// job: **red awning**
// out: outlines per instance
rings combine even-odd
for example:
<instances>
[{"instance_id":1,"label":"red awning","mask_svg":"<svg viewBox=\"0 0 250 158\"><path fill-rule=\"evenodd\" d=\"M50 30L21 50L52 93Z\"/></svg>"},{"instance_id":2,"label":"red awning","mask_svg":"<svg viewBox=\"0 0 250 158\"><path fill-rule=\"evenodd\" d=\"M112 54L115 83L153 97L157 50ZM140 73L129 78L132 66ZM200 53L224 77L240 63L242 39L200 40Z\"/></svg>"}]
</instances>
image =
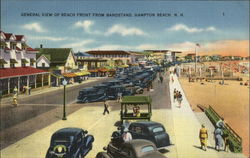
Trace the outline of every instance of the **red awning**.
<instances>
[{"instance_id":1,"label":"red awning","mask_svg":"<svg viewBox=\"0 0 250 158\"><path fill-rule=\"evenodd\" d=\"M47 71L31 67L17 67L15 68L1 68L0 71L0 78L18 77L19 76L33 75L45 73L50 73Z\"/></svg>"}]
</instances>

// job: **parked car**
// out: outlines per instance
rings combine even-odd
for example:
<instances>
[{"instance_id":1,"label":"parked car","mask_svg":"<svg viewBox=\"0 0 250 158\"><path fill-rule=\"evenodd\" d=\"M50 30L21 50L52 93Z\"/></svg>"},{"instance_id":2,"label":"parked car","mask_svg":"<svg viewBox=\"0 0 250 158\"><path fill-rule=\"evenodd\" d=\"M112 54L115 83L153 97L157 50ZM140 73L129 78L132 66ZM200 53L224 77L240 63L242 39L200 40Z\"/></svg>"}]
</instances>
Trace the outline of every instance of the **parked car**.
<instances>
[{"instance_id":1,"label":"parked car","mask_svg":"<svg viewBox=\"0 0 250 158\"><path fill-rule=\"evenodd\" d=\"M118 80L114 80L110 81L101 83L108 86L113 86L122 84L122 81Z\"/></svg>"},{"instance_id":2,"label":"parked car","mask_svg":"<svg viewBox=\"0 0 250 158\"><path fill-rule=\"evenodd\" d=\"M122 93L123 96L131 95L134 94L130 91L125 89L125 87L121 85L114 85L116 86L111 86L107 89L106 93L107 97L107 99L117 99L118 95L118 93Z\"/></svg>"},{"instance_id":3,"label":"parked car","mask_svg":"<svg viewBox=\"0 0 250 158\"><path fill-rule=\"evenodd\" d=\"M77 98L77 102L80 103L86 103L90 102L103 101L106 99L106 93L105 89L99 89L91 87L92 88L86 88L80 91L79 90L79 94Z\"/></svg>"},{"instance_id":4,"label":"parked car","mask_svg":"<svg viewBox=\"0 0 250 158\"><path fill-rule=\"evenodd\" d=\"M87 135L88 131L78 128L64 128L57 131L52 135L49 149L48 150L46 156L46 158L84 158L88 153L88 152L92 150L92 143L94 142L94 138L93 135Z\"/></svg>"},{"instance_id":5,"label":"parked car","mask_svg":"<svg viewBox=\"0 0 250 158\"><path fill-rule=\"evenodd\" d=\"M99 90L100 89L102 89L106 91L107 90L109 86L105 84L104 84L100 83L102 84L98 84L92 87L95 88Z\"/></svg>"},{"instance_id":6,"label":"parked car","mask_svg":"<svg viewBox=\"0 0 250 158\"><path fill-rule=\"evenodd\" d=\"M139 121L137 122L132 122L129 127L129 130L132 135L132 138L135 139L144 139L152 141L156 146L158 148L162 148L171 145L168 133L166 133L166 131L163 125L159 123L151 121Z\"/></svg>"},{"instance_id":7,"label":"parked car","mask_svg":"<svg viewBox=\"0 0 250 158\"><path fill-rule=\"evenodd\" d=\"M95 158L166 158L165 156L160 153L152 142L145 140L141 140L137 139L139 140L133 140L122 143L120 146L115 146L111 143L110 142L107 148L107 152L99 152L96 156ZM104 149L106 149L105 147Z\"/></svg>"}]
</instances>

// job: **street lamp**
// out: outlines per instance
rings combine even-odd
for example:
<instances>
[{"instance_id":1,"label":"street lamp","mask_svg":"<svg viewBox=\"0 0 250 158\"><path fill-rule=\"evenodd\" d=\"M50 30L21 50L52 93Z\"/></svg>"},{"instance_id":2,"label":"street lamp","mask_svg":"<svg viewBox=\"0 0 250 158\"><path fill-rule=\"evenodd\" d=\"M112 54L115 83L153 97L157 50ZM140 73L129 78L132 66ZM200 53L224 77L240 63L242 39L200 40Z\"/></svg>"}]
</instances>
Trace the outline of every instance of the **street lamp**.
<instances>
[{"instance_id":1,"label":"street lamp","mask_svg":"<svg viewBox=\"0 0 250 158\"><path fill-rule=\"evenodd\" d=\"M63 116L62 120L67 120L66 115L66 107L65 102L66 90L65 92L66 89L67 81L64 79L62 83L64 87L64 93L63 106Z\"/></svg>"}]
</instances>

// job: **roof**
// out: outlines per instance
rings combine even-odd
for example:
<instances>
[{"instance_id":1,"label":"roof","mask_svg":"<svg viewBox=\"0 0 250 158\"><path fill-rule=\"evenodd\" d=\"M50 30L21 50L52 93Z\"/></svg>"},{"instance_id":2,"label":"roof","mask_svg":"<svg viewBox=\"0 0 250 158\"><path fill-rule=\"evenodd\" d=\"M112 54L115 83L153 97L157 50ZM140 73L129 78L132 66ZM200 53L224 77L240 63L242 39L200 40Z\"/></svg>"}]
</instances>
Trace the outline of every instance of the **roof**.
<instances>
[{"instance_id":1,"label":"roof","mask_svg":"<svg viewBox=\"0 0 250 158\"><path fill-rule=\"evenodd\" d=\"M125 104L151 104L152 100L149 96L125 96L122 98L122 102L120 103Z\"/></svg>"},{"instance_id":2,"label":"roof","mask_svg":"<svg viewBox=\"0 0 250 158\"><path fill-rule=\"evenodd\" d=\"M61 129L55 132L52 137L63 137L66 138L64 137L74 136L78 134L82 131L83 131L83 129L77 128L64 128L62 129Z\"/></svg>"},{"instance_id":3,"label":"roof","mask_svg":"<svg viewBox=\"0 0 250 158\"><path fill-rule=\"evenodd\" d=\"M23 76L35 74L48 73L50 72L43 70L31 67L17 67L15 68L4 68L0 69L0 78L7 78L12 77Z\"/></svg>"},{"instance_id":4,"label":"roof","mask_svg":"<svg viewBox=\"0 0 250 158\"><path fill-rule=\"evenodd\" d=\"M111 54L110 55L116 54L129 55L130 55L130 53L125 51L117 50L96 50L98 51L94 50L92 51L87 51L86 53L94 55Z\"/></svg>"},{"instance_id":5,"label":"roof","mask_svg":"<svg viewBox=\"0 0 250 158\"><path fill-rule=\"evenodd\" d=\"M5 33L3 32L6 38L6 40L9 40L10 38L13 34L9 33Z\"/></svg>"},{"instance_id":6,"label":"roof","mask_svg":"<svg viewBox=\"0 0 250 158\"><path fill-rule=\"evenodd\" d=\"M86 57L91 57L93 55L83 52L78 52L73 55L77 56Z\"/></svg>"},{"instance_id":7,"label":"roof","mask_svg":"<svg viewBox=\"0 0 250 158\"><path fill-rule=\"evenodd\" d=\"M138 126L138 124L143 125L148 127L155 126L160 126L158 125L162 126L163 125L157 122L149 121L138 121L136 122L132 122L131 125L133 124L137 124Z\"/></svg>"},{"instance_id":8,"label":"roof","mask_svg":"<svg viewBox=\"0 0 250 158\"><path fill-rule=\"evenodd\" d=\"M44 55L47 59L49 59L52 64L55 63L65 64L68 58L70 51L71 53L71 48L37 48L39 49L35 49L39 51L39 54L37 54L37 60L40 56Z\"/></svg>"},{"instance_id":9,"label":"roof","mask_svg":"<svg viewBox=\"0 0 250 158\"><path fill-rule=\"evenodd\" d=\"M15 35L16 39L16 41L21 41L24 37L24 35Z\"/></svg>"},{"instance_id":10,"label":"roof","mask_svg":"<svg viewBox=\"0 0 250 158\"><path fill-rule=\"evenodd\" d=\"M29 47L25 49L27 50L25 51L32 51L37 52L37 50L30 47Z\"/></svg>"}]
</instances>

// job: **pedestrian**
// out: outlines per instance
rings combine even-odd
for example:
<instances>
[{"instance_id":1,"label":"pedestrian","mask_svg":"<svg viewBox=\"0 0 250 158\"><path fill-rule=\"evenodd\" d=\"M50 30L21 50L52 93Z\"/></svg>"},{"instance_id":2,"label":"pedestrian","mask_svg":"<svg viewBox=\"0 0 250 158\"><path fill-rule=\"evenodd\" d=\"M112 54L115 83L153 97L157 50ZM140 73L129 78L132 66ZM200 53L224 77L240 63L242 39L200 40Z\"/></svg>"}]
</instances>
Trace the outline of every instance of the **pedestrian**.
<instances>
[{"instance_id":1,"label":"pedestrian","mask_svg":"<svg viewBox=\"0 0 250 158\"><path fill-rule=\"evenodd\" d=\"M207 144L208 134L207 129L206 129L204 124L202 124L202 128L200 129L199 136L201 145L201 149L205 150L206 152Z\"/></svg>"},{"instance_id":2,"label":"pedestrian","mask_svg":"<svg viewBox=\"0 0 250 158\"><path fill-rule=\"evenodd\" d=\"M223 139L222 135L223 137L223 132L220 126L217 126L214 132L215 145L215 149L219 152L221 147L223 146Z\"/></svg>"},{"instance_id":3,"label":"pedestrian","mask_svg":"<svg viewBox=\"0 0 250 158\"><path fill-rule=\"evenodd\" d=\"M16 107L18 106L17 99L17 94L18 93L14 94L13 98L13 102L11 103L15 106L13 107Z\"/></svg>"},{"instance_id":4,"label":"pedestrian","mask_svg":"<svg viewBox=\"0 0 250 158\"><path fill-rule=\"evenodd\" d=\"M106 111L109 115L109 109L108 111L109 106L107 100L105 100L104 103L104 110L103 115L105 115Z\"/></svg>"},{"instance_id":5,"label":"pedestrian","mask_svg":"<svg viewBox=\"0 0 250 158\"><path fill-rule=\"evenodd\" d=\"M179 104L179 109L181 107L182 99L183 101L182 95L180 91L178 91L178 95L177 100Z\"/></svg>"},{"instance_id":6,"label":"pedestrian","mask_svg":"<svg viewBox=\"0 0 250 158\"><path fill-rule=\"evenodd\" d=\"M117 95L117 101L118 103L121 102L122 97L122 93L120 92L118 92Z\"/></svg>"},{"instance_id":7,"label":"pedestrian","mask_svg":"<svg viewBox=\"0 0 250 158\"><path fill-rule=\"evenodd\" d=\"M177 91L175 87L173 94L174 99L174 103L175 102L177 94Z\"/></svg>"},{"instance_id":8,"label":"pedestrian","mask_svg":"<svg viewBox=\"0 0 250 158\"><path fill-rule=\"evenodd\" d=\"M174 83L174 78L172 74L171 79L172 83Z\"/></svg>"},{"instance_id":9,"label":"pedestrian","mask_svg":"<svg viewBox=\"0 0 250 158\"><path fill-rule=\"evenodd\" d=\"M161 74L160 79L161 84L163 81L163 76Z\"/></svg>"},{"instance_id":10,"label":"pedestrian","mask_svg":"<svg viewBox=\"0 0 250 158\"><path fill-rule=\"evenodd\" d=\"M31 94L31 87L28 87L28 92L30 96Z\"/></svg>"},{"instance_id":11,"label":"pedestrian","mask_svg":"<svg viewBox=\"0 0 250 158\"><path fill-rule=\"evenodd\" d=\"M227 133L223 135L224 143L224 150L225 152L229 152L229 135Z\"/></svg>"},{"instance_id":12,"label":"pedestrian","mask_svg":"<svg viewBox=\"0 0 250 158\"><path fill-rule=\"evenodd\" d=\"M126 129L125 127L123 135L122 136L122 137L125 143L126 142L132 140L132 136L127 127Z\"/></svg>"}]
</instances>

